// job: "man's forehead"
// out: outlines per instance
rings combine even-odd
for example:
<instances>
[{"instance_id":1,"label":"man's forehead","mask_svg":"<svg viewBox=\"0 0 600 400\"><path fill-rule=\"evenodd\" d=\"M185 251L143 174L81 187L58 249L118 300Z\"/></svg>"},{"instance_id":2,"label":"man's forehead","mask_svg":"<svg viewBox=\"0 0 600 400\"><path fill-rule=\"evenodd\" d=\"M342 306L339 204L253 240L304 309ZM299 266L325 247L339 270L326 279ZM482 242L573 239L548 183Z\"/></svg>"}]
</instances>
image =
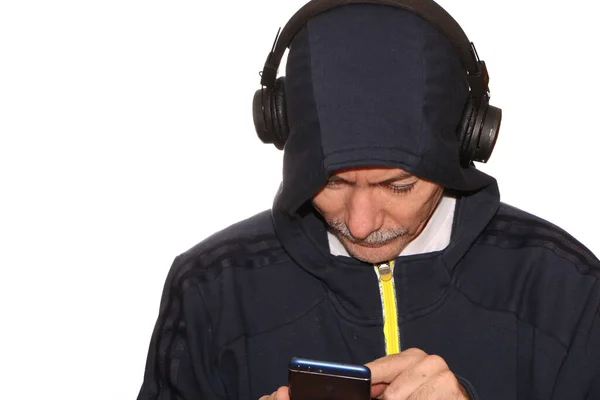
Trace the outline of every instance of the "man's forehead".
<instances>
[{"instance_id":1,"label":"man's forehead","mask_svg":"<svg viewBox=\"0 0 600 400\"><path fill-rule=\"evenodd\" d=\"M388 178L393 177L398 179L402 179L414 176L413 174L405 170L400 168L386 167L359 167L355 168L350 168L334 171L330 176L335 176L343 178L346 177L356 177L360 176L371 177L381 177Z\"/></svg>"}]
</instances>

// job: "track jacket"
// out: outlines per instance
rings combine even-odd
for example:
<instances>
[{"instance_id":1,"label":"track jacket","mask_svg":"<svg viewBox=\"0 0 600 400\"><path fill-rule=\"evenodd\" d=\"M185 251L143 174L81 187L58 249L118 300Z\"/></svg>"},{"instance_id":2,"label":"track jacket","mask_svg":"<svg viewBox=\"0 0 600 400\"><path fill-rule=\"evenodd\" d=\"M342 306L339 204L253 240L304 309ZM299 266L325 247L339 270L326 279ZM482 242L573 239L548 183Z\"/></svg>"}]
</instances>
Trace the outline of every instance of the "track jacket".
<instances>
[{"instance_id":1,"label":"track jacket","mask_svg":"<svg viewBox=\"0 0 600 400\"><path fill-rule=\"evenodd\" d=\"M291 132L284 151L283 182L271 209L222 230L176 258L166 280L158 318L151 341L139 400L257 399L287 384L287 363L293 356L362 364L399 350L415 347L443 357L474 399L600 399L600 261L581 244L553 224L502 203L495 180L472 167L462 168L458 160L458 141L454 133L468 92L460 63L448 41L418 17L382 6L342 6L312 19L296 37L289 53L286 75L286 92ZM385 265L373 266L352 258L331 255L326 225L309 201L331 174L339 169L364 166L401 167L423 178L440 183L457 198L449 244L440 250L400 257Z\"/></svg>"}]
</instances>

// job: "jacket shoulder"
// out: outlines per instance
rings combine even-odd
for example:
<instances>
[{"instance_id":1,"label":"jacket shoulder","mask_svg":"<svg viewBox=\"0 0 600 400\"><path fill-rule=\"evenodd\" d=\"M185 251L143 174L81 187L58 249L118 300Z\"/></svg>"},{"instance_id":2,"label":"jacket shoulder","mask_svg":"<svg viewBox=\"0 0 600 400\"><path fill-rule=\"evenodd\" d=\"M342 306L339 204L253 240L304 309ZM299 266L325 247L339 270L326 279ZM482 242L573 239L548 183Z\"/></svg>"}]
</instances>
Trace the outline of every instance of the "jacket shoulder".
<instances>
[{"instance_id":1,"label":"jacket shoulder","mask_svg":"<svg viewBox=\"0 0 600 400\"><path fill-rule=\"evenodd\" d=\"M252 268L272 262L274 258L281 257L283 251L275 234L270 211L267 210L232 225L211 235L175 258L167 276L166 285L180 292L186 291L189 287L201 282L212 282L225 272L237 266L244 266Z\"/></svg>"},{"instance_id":2,"label":"jacket shoulder","mask_svg":"<svg viewBox=\"0 0 600 400\"><path fill-rule=\"evenodd\" d=\"M216 349L244 335L255 335L286 324L300 317L323 297L322 288L313 277L294 264L284 250L275 232L271 211L265 211L230 226L212 235L177 257L170 271L169 286L186 298L189 309L194 309L194 316L202 315L211 322L212 340Z\"/></svg>"},{"instance_id":3,"label":"jacket shoulder","mask_svg":"<svg viewBox=\"0 0 600 400\"><path fill-rule=\"evenodd\" d=\"M211 235L180 255L183 258L192 258L200 253L210 252L234 243L241 246L263 241L271 241L276 238L270 210L266 210L253 216L233 224Z\"/></svg>"},{"instance_id":4,"label":"jacket shoulder","mask_svg":"<svg viewBox=\"0 0 600 400\"><path fill-rule=\"evenodd\" d=\"M600 262L593 253L564 230L541 218L502 202L497 212L480 234L476 242L462 260L458 280L459 290L473 302L487 309L513 314L519 319L560 342L563 348L567 349L575 333L582 314L588 312L591 299L599 295Z\"/></svg>"},{"instance_id":5,"label":"jacket shoulder","mask_svg":"<svg viewBox=\"0 0 600 400\"><path fill-rule=\"evenodd\" d=\"M546 258L550 252L557 258L567 262L581 274L589 274L600 278L600 261L588 248L563 229L546 220L502 202L497 212L480 236L479 243L483 243L509 249L531 252L537 251L540 255L544 254Z\"/></svg>"},{"instance_id":6,"label":"jacket shoulder","mask_svg":"<svg viewBox=\"0 0 600 400\"><path fill-rule=\"evenodd\" d=\"M280 243L276 236L270 210L266 210L230 226L213 234L178 256L175 262L180 268L191 269L208 273L212 270L216 272L222 268L234 266L241 263L247 266L254 266L273 262L273 256L283 253Z\"/></svg>"}]
</instances>

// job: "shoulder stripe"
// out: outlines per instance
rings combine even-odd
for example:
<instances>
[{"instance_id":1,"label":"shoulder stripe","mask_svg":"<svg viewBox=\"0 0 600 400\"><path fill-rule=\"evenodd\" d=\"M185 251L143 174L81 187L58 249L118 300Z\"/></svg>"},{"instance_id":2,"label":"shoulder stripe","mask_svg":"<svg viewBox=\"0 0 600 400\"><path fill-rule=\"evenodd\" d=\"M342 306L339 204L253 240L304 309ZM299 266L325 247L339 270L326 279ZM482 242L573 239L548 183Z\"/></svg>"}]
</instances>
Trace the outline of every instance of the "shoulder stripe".
<instances>
[{"instance_id":1,"label":"shoulder stripe","mask_svg":"<svg viewBox=\"0 0 600 400\"><path fill-rule=\"evenodd\" d=\"M508 234L504 231L500 230L486 230L485 234L483 234L477 242L491 245L495 245L506 248L518 249L532 247L541 247L546 248L552 251L558 256L568 260L574 264L580 272L587 274L591 272L595 274L600 274L600 268L598 260L591 255L589 256L582 252L574 251L572 247L565 246L563 242L556 240L554 237L540 234L536 235L520 235Z\"/></svg>"},{"instance_id":2,"label":"shoulder stripe","mask_svg":"<svg viewBox=\"0 0 600 400\"><path fill-rule=\"evenodd\" d=\"M273 264L279 262L285 253L278 241L273 240L273 235L268 235L269 240L259 237L247 242L236 240L225 242L205 252L200 248L196 248L181 255L175 260L171 277L168 278L168 287L165 287L164 306L161 306L160 319L157 325L155 367L158 372L155 376L156 385L161 394L165 382L170 383L174 378L173 374L177 370L176 366L185 348L185 344L181 342L181 335L185 329L185 322L183 318L182 307L183 294L189 287L193 286L197 278L204 277L209 280L217 278L224 267L229 267L237 264L241 267L254 267ZM240 255L238 260L232 253ZM170 389L174 389L174 385L170 385ZM198 260L201 254L201 262Z\"/></svg>"}]
</instances>

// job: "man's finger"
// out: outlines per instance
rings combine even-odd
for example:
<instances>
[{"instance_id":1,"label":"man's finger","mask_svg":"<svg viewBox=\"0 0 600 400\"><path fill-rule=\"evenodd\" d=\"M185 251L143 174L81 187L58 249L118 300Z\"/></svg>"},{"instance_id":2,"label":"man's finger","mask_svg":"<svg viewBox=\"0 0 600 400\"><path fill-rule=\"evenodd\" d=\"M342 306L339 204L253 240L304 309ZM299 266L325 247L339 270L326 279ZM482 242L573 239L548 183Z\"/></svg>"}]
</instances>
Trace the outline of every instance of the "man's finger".
<instances>
[{"instance_id":1,"label":"man's finger","mask_svg":"<svg viewBox=\"0 0 600 400\"><path fill-rule=\"evenodd\" d=\"M385 390L388 386L387 384L383 383L376 383L378 384L373 384L371 387L371 398L381 398Z\"/></svg>"},{"instance_id":2,"label":"man's finger","mask_svg":"<svg viewBox=\"0 0 600 400\"><path fill-rule=\"evenodd\" d=\"M289 397L289 391L288 387L283 386L279 388L278 389L278 390L270 395L261 396L259 400L290 400Z\"/></svg>"},{"instance_id":3,"label":"man's finger","mask_svg":"<svg viewBox=\"0 0 600 400\"><path fill-rule=\"evenodd\" d=\"M455 377L450 371L445 361L440 357L436 355L428 355L423 359L414 363L400 374L385 389L386 397L397 399L406 399L418 392L426 393L428 387L433 391L437 390L436 384L446 384L445 378L448 378L447 373L452 377ZM438 375L445 379L437 379ZM445 387L441 389L447 390Z\"/></svg>"},{"instance_id":4,"label":"man's finger","mask_svg":"<svg viewBox=\"0 0 600 400\"><path fill-rule=\"evenodd\" d=\"M415 364L426 358L428 354L419 349L408 349L397 354L386 356L366 364L366 365L371 371L371 381L373 385L381 383L389 384L401 373Z\"/></svg>"},{"instance_id":5,"label":"man's finger","mask_svg":"<svg viewBox=\"0 0 600 400\"><path fill-rule=\"evenodd\" d=\"M431 398L429 397L448 399L469 399L468 395L462 386L459 384L454 375L450 370L446 370L436 375L422 385L417 388L410 394L411 398L422 399Z\"/></svg>"},{"instance_id":6,"label":"man's finger","mask_svg":"<svg viewBox=\"0 0 600 400\"><path fill-rule=\"evenodd\" d=\"M285 386L281 386L277 391L275 400L290 400L289 395L289 388Z\"/></svg>"}]
</instances>

